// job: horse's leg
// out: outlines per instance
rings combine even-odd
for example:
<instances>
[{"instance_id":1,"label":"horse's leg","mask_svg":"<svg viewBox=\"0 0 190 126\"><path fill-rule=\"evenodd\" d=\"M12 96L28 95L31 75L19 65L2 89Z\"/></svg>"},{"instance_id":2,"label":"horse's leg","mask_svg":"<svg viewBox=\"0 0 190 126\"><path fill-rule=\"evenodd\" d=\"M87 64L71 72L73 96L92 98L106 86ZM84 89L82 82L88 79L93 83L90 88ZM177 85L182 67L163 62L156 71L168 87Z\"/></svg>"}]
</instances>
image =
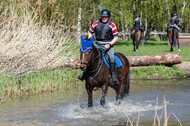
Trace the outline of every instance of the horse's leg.
<instances>
[{"instance_id":1,"label":"horse's leg","mask_svg":"<svg viewBox=\"0 0 190 126\"><path fill-rule=\"evenodd\" d=\"M102 95L100 100L100 104L103 106L104 106L106 102L105 98L108 90L108 86L109 85L105 84L101 87L102 89Z\"/></svg>"},{"instance_id":2,"label":"horse's leg","mask_svg":"<svg viewBox=\"0 0 190 126\"><path fill-rule=\"evenodd\" d=\"M179 39L177 35L177 37L177 41L178 47L178 51L182 51L180 50Z\"/></svg>"},{"instance_id":3,"label":"horse's leg","mask_svg":"<svg viewBox=\"0 0 190 126\"><path fill-rule=\"evenodd\" d=\"M173 51L173 46L172 48L173 44L173 43L170 37L169 36L169 41L171 46L170 51Z\"/></svg>"},{"instance_id":4,"label":"horse's leg","mask_svg":"<svg viewBox=\"0 0 190 126\"><path fill-rule=\"evenodd\" d=\"M138 52L139 40L137 40L136 43L136 52Z\"/></svg>"},{"instance_id":5,"label":"horse's leg","mask_svg":"<svg viewBox=\"0 0 190 126\"><path fill-rule=\"evenodd\" d=\"M124 93L125 87L125 81L124 80L126 79L122 79L121 81L120 79L120 84L117 94L118 92L116 99L117 104L121 104L120 103L122 99L125 95L125 91Z\"/></svg>"},{"instance_id":6,"label":"horse's leg","mask_svg":"<svg viewBox=\"0 0 190 126\"><path fill-rule=\"evenodd\" d=\"M136 51L135 46L135 40L133 40L134 51Z\"/></svg>"},{"instance_id":7,"label":"horse's leg","mask_svg":"<svg viewBox=\"0 0 190 126\"><path fill-rule=\"evenodd\" d=\"M93 105L93 91L91 87L90 88L89 83L88 85L86 81L86 89L88 96L88 107L92 107Z\"/></svg>"}]
</instances>

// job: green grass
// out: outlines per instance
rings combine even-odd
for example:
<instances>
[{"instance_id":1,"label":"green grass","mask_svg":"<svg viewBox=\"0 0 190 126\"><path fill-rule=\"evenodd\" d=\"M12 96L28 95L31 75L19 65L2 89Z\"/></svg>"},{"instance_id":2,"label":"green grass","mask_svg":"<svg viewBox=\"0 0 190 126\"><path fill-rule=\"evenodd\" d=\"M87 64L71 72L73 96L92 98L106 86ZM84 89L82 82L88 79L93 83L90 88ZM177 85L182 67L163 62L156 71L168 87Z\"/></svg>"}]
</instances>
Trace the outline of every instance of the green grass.
<instances>
[{"instance_id":1,"label":"green grass","mask_svg":"<svg viewBox=\"0 0 190 126\"><path fill-rule=\"evenodd\" d=\"M190 48L188 47L181 47L181 52L178 52L178 48L176 47L173 52L170 52L170 47L168 47L168 41L160 41L148 40L146 44L147 45L144 45L140 44L139 46L139 50L138 52L134 52L133 49L133 45L131 40L129 41L124 41L120 39L119 40L119 41L115 43L114 47L114 51L117 52L119 52L125 55L126 56L143 56L148 55L152 56L157 55L162 55L170 53L181 54L182 56L182 61L190 61L190 55L189 57L190 52Z\"/></svg>"},{"instance_id":2,"label":"green grass","mask_svg":"<svg viewBox=\"0 0 190 126\"><path fill-rule=\"evenodd\" d=\"M163 66L165 65L162 65L158 66L150 66L146 68L135 69L135 67L131 72L133 76L134 74L134 78L139 79L164 79L179 78L184 78L185 76L185 74L179 70L176 66L168 67Z\"/></svg>"},{"instance_id":3,"label":"green grass","mask_svg":"<svg viewBox=\"0 0 190 126\"><path fill-rule=\"evenodd\" d=\"M73 82L76 82L78 73L78 70L71 69L65 68L58 68L55 70L51 69L47 69L39 71L35 73L26 74L20 75L9 75L5 73L1 73L0 76L0 101L4 101L11 98L11 99L18 98L28 97L32 95L39 94L46 92L51 92L57 90L66 90L70 89L77 84Z\"/></svg>"}]
</instances>

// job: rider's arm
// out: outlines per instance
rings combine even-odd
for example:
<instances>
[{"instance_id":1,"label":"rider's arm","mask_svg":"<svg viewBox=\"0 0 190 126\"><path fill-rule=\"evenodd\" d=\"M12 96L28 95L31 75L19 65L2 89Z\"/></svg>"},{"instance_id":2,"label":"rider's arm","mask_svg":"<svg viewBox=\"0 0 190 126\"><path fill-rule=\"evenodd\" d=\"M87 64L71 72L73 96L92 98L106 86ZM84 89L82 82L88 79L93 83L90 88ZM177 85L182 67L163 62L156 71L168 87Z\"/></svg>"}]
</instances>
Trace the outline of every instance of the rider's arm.
<instances>
[{"instance_id":1,"label":"rider's arm","mask_svg":"<svg viewBox=\"0 0 190 126\"><path fill-rule=\"evenodd\" d=\"M111 42L109 43L112 45L114 45L118 40L118 36L115 36Z\"/></svg>"},{"instance_id":2,"label":"rider's arm","mask_svg":"<svg viewBox=\"0 0 190 126\"><path fill-rule=\"evenodd\" d=\"M93 23L88 32L88 39L91 39L92 37L93 32L94 34L94 28L98 25L98 21L97 21Z\"/></svg>"},{"instance_id":3,"label":"rider's arm","mask_svg":"<svg viewBox=\"0 0 190 126\"><path fill-rule=\"evenodd\" d=\"M92 33L88 31L88 39L91 39L93 35L92 34Z\"/></svg>"},{"instance_id":4,"label":"rider's arm","mask_svg":"<svg viewBox=\"0 0 190 126\"><path fill-rule=\"evenodd\" d=\"M140 23L140 28L142 25L142 21L140 20L139 19Z\"/></svg>"},{"instance_id":5,"label":"rider's arm","mask_svg":"<svg viewBox=\"0 0 190 126\"><path fill-rule=\"evenodd\" d=\"M118 36L115 36L112 41L108 44L105 45L105 48L108 49L113 45L118 41ZM110 45L111 43L111 46Z\"/></svg>"},{"instance_id":6,"label":"rider's arm","mask_svg":"<svg viewBox=\"0 0 190 126\"><path fill-rule=\"evenodd\" d=\"M135 25L135 19L133 22L133 28Z\"/></svg>"}]
</instances>

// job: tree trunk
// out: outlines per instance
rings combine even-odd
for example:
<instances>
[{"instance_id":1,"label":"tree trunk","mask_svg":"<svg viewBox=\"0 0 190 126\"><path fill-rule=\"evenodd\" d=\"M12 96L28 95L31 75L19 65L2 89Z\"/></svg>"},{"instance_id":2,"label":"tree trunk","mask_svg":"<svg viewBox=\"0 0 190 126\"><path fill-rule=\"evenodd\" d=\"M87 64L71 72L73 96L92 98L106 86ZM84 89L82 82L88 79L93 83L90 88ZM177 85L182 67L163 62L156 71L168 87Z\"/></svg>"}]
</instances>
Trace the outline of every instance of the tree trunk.
<instances>
[{"instance_id":1,"label":"tree trunk","mask_svg":"<svg viewBox=\"0 0 190 126\"><path fill-rule=\"evenodd\" d=\"M77 32L78 37L76 43L76 44L80 44L81 42L80 38L81 34L81 17L82 9L83 8L79 7L78 16L78 23L77 27L78 25Z\"/></svg>"},{"instance_id":2,"label":"tree trunk","mask_svg":"<svg viewBox=\"0 0 190 126\"><path fill-rule=\"evenodd\" d=\"M142 66L157 65L163 65L170 66L176 64L178 64L182 62L182 56L179 54L166 54L164 55L148 56L127 56L128 59L130 63L130 66Z\"/></svg>"}]
</instances>

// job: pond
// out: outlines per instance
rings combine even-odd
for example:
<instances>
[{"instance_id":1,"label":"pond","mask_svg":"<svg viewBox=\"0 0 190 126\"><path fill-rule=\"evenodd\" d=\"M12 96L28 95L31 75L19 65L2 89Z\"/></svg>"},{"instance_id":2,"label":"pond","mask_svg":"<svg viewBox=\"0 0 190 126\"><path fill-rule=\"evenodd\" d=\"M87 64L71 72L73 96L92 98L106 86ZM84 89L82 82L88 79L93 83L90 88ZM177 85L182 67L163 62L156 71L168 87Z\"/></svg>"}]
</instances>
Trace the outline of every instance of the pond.
<instances>
[{"instance_id":1,"label":"pond","mask_svg":"<svg viewBox=\"0 0 190 126\"><path fill-rule=\"evenodd\" d=\"M125 98L120 105L115 105L115 93L110 87L106 98L106 102L107 102L105 107L100 106L99 100L100 102L101 90L94 92L94 108L87 108L87 94L84 85L84 83L78 82L75 85L71 90L67 90L63 92L56 92L33 97L27 99L7 102L0 105L0 125L35 126L51 126L74 125L125 125L131 123L135 126L137 121L140 126L152 126L156 114L157 116L156 120L156 124L160 118L162 126L164 122L164 97L167 104L167 115L169 116L168 125L180 125L180 123L183 125L190 125L190 80L157 80L141 81L143 80L135 81L131 80L131 84L130 95Z\"/></svg>"}]
</instances>

